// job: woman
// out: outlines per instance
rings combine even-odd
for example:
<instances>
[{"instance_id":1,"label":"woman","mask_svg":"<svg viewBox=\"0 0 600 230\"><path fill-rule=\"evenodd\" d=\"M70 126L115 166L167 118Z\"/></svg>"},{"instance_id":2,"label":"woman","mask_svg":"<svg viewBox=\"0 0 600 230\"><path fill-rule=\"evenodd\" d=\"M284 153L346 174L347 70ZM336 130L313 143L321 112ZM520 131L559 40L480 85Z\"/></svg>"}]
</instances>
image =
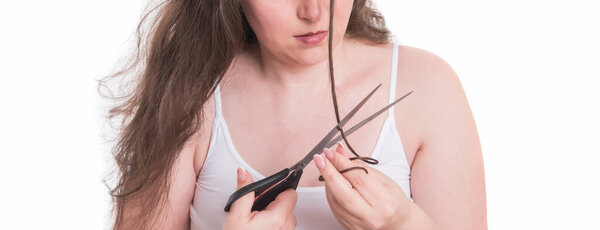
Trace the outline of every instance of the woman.
<instances>
[{"instance_id":1,"label":"woman","mask_svg":"<svg viewBox=\"0 0 600 230\"><path fill-rule=\"evenodd\" d=\"M438 229L486 229L485 190L481 152L474 121L462 88L454 72L444 61L429 52L391 43L382 18L365 0L338 0L332 8L329 1L302 0L292 1L230 0L194 1L172 0L160 5L147 15L157 15L148 34L143 33L144 18L138 31L142 41L134 63L127 70L142 66L133 91L123 103L111 110L111 116L123 116L123 125L115 156L121 175L113 193L116 211L115 229ZM328 75L328 33L330 29L336 93L339 114L344 115L379 83L383 85L354 117L353 122L360 121L402 94L413 91L412 95L350 136L345 141L315 157L315 163L306 167L297 190L284 191L265 210L252 212L253 192L234 202L228 214L222 210L231 193L256 179L261 179L297 162L336 124ZM354 152L377 159L380 164L370 165L348 159ZM337 172L357 165L366 169ZM329 26L330 8L333 12L333 25ZM321 174L325 182L317 180Z\"/></svg>"}]
</instances>

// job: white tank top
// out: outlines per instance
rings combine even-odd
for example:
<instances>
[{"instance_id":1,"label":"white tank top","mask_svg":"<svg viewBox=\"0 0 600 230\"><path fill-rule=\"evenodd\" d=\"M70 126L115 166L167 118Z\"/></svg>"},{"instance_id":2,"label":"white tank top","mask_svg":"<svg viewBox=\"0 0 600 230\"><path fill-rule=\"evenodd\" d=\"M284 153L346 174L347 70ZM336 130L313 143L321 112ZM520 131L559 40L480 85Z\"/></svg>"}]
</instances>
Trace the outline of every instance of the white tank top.
<instances>
[{"instance_id":1,"label":"white tank top","mask_svg":"<svg viewBox=\"0 0 600 230\"><path fill-rule=\"evenodd\" d=\"M217 86L215 93L216 115L212 125L212 134L208 152L203 166L197 178L194 197L190 208L191 230L204 230L221 229L227 215L223 210L229 197L236 189L237 178L236 169L241 166L251 174L255 181L265 178L265 176L253 169L238 153L231 138L221 110L220 90ZM410 168L407 162L402 142L396 128L392 107L389 111L371 157L379 160L379 164L370 166L380 171L397 182L407 196L412 200L410 189ZM333 215L326 200L324 186L318 187L299 187L296 190L299 197L294 211L297 221L296 230L335 229L343 229ZM390 85L389 103L394 102L397 71L397 45L393 44L393 49Z\"/></svg>"}]
</instances>

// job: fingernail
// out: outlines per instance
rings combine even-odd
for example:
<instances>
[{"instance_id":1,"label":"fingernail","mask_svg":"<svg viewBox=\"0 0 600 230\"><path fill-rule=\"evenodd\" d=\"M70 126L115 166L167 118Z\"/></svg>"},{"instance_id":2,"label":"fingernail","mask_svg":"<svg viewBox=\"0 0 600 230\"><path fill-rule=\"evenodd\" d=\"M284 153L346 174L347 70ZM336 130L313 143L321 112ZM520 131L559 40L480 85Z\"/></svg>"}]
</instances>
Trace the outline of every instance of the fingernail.
<instances>
[{"instance_id":1,"label":"fingernail","mask_svg":"<svg viewBox=\"0 0 600 230\"><path fill-rule=\"evenodd\" d=\"M246 173L245 169L242 167L238 167L237 170L237 174L238 182L243 182L245 181Z\"/></svg>"},{"instance_id":2,"label":"fingernail","mask_svg":"<svg viewBox=\"0 0 600 230\"><path fill-rule=\"evenodd\" d=\"M345 150L340 140L339 142L338 140L337 145L338 150L339 148L338 152L341 154L343 154L344 149Z\"/></svg>"},{"instance_id":3,"label":"fingernail","mask_svg":"<svg viewBox=\"0 0 600 230\"><path fill-rule=\"evenodd\" d=\"M331 161L333 161L334 155L331 151L332 150L326 149L324 151L326 157Z\"/></svg>"},{"instance_id":4,"label":"fingernail","mask_svg":"<svg viewBox=\"0 0 600 230\"><path fill-rule=\"evenodd\" d=\"M315 163L317 167L317 168L322 169L326 168L325 167L324 159L322 158L321 154L317 154L313 156Z\"/></svg>"}]
</instances>

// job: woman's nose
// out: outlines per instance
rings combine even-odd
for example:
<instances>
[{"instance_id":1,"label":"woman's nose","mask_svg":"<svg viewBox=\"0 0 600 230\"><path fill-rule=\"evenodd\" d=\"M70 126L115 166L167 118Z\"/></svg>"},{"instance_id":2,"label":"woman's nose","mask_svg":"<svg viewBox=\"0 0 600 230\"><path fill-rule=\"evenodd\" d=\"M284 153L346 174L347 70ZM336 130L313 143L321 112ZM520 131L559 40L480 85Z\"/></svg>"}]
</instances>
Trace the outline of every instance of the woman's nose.
<instances>
[{"instance_id":1,"label":"woman's nose","mask_svg":"<svg viewBox=\"0 0 600 230\"><path fill-rule=\"evenodd\" d=\"M309 21L310 22L315 22L319 21L322 16L324 4L325 1L321 0L301 0L298 2L300 2L298 10L298 17L303 20Z\"/></svg>"}]
</instances>

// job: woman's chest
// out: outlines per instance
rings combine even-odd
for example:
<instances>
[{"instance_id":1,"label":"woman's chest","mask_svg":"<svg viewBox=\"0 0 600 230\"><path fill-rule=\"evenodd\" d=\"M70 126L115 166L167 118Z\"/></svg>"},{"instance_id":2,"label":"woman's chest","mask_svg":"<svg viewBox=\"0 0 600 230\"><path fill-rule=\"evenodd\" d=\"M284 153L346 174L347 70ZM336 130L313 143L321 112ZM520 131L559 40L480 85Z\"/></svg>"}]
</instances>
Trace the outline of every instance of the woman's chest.
<instances>
[{"instance_id":1,"label":"woman's chest","mask_svg":"<svg viewBox=\"0 0 600 230\"><path fill-rule=\"evenodd\" d=\"M265 112L262 116L257 113L249 112L242 116L226 116L228 131L232 144L241 158L249 167L263 175L270 175L294 164L303 158L336 124L333 108L330 112L317 110L312 114L308 113L296 116L287 117L269 116L270 112ZM384 145L392 139L388 137L398 130L389 131L389 129L412 129L408 127L398 126L396 122L386 122L388 114L385 112L353 133L347 136L348 142L359 156L374 156L377 145ZM398 132L402 144L392 144L393 147L402 148L402 156L407 162L411 162L417 148L413 146L416 142L410 132ZM314 164L310 163L305 169L299 185L301 187L314 187L324 185L317 179L319 174ZM347 130L385 105L372 104L357 114L343 129ZM346 114L344 110L339 112L342 117ZM412 123L404 121L400 124L408 124Z\"/></svg>"}]
</instances>

